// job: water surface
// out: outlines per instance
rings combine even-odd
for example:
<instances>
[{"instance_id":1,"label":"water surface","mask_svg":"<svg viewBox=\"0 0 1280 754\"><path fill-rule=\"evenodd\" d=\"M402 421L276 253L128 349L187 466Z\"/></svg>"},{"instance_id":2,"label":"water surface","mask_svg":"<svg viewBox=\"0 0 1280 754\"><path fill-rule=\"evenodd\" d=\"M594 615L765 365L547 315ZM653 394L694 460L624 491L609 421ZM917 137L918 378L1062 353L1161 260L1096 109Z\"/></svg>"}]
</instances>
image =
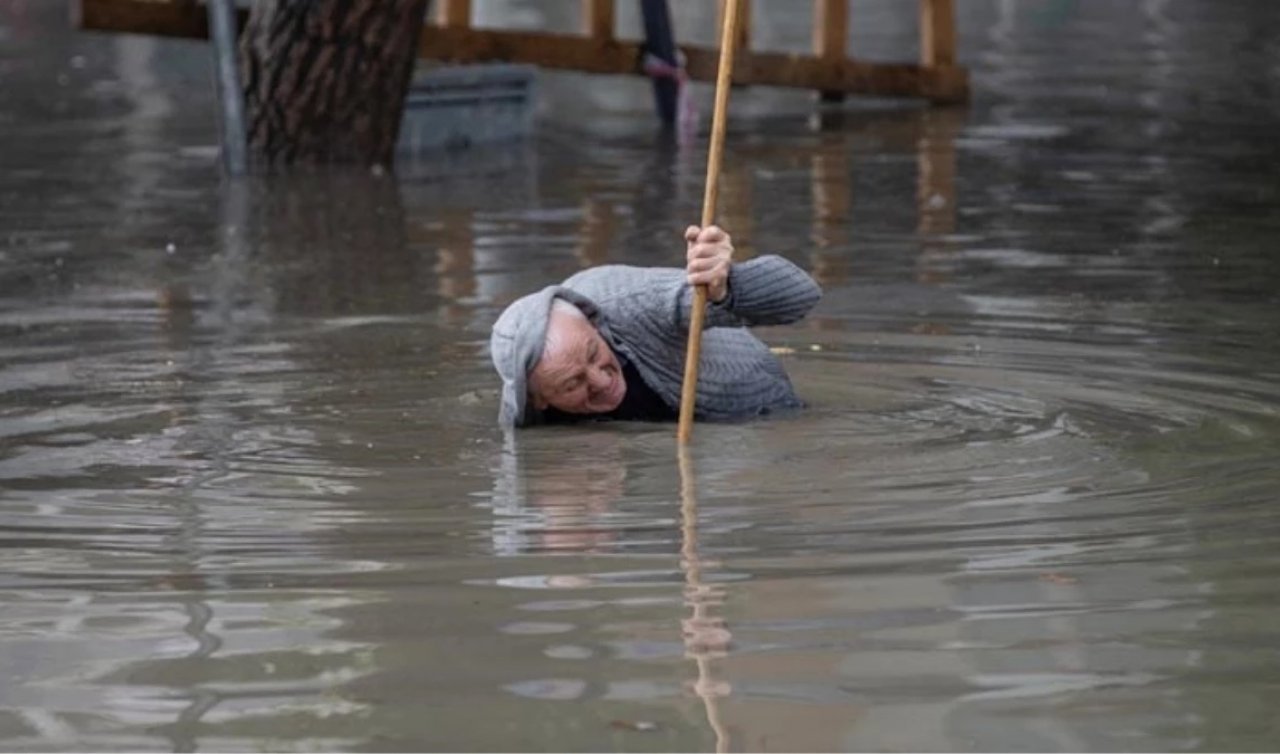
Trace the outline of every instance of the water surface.
<instances>
[{"instance_id":1,"label":"water surface","mask_svg":"<svg viewBox=\"0 0 1280 754\"><path fill-rule=\"evenodd\" d=\"M797 417L699 428L682 480L671 425L598 425L501 435L485 345L491 321L516 296L596 263L669 264L681 258L680 230L699 215L705 154L654 135L643 83L560 75L542 79L544 119L527 145L477 151L467 160L404 163L398 179L349 172L229 183L218 176L207 48L197 43L73 33L58 2L9 3L0 14L0 749L11 750L1268 750L1277 746L1280 398L1277 123L1280 114L1280 13L1269 1L962 2L961 51L973 73L974 105L956 111L863 101L817 115L804 95L736 91L721 214L743 255L780 252L814 274L827 296L804 325L762 330L813 407ZM915 55L912 4L856 3L853 47L878 60ZM804 47L809 19L760 7L756 34L773 47ZM516 2L481 9L525 24L566 23L570 13ZM679 21L705 37L706 13L687 8Z\"/></svg>"}]
</instances>

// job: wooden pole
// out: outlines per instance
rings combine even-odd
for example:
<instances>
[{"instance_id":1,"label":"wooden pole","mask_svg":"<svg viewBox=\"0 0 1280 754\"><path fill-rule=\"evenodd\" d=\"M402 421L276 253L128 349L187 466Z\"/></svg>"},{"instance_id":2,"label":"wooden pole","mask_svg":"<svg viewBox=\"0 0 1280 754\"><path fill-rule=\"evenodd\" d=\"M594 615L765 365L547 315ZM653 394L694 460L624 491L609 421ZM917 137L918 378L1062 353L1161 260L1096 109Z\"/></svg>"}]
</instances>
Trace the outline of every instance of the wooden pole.
<instances>
[{"instance_id":1,"label":"wooden pole","mask_svg":"<svg viewBox=\"0 0 1280 754\"><path fill-rule=\"evenodd\" d=\"M749 51L751 42L751 0L741 0L742 4L739 10L736 24L735 39L739 51ZM736 2L736 0L719 0L717 17L722 25L723 23L726 7L731 2Z\"/></svg>"},{"instance_id":2,"label":"wooden pole","mask_svg":"<svg viewBox=\"0 0 1280 754\"><path fill-rule=\"evenodd\" d=\"M716 84L712 130L709 149L701 227L705 228L714 222L718 192L718 183L727 119L727 109L735 49L735 36L740 0L730 0L726 5L722 26L719 67ZM694 290L678 427L678 441L685 444L691 437L702 333L707 302L707 287L699 284Z\"/></svg>"}]
</instances>

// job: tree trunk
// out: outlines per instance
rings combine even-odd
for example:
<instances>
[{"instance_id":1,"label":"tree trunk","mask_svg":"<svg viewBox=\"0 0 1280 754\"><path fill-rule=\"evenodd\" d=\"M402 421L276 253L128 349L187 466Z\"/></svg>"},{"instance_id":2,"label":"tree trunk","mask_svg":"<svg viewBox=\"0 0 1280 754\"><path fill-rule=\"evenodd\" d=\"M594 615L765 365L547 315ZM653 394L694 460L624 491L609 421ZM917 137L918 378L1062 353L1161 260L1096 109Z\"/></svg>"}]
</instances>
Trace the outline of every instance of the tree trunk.
<instances>
[{"instance_id":1,"label":"tree trunk","mask_svg":"<svg viewBox=\"0 0 1280 754\"><path fill-rule=\"evenodd\" d=\"M390 166L395 150L405 97L429 0L256 0L243 33L240 52L248 128L249 150L253 161L271 165L344 163Z\"/></svg>"}]
</instances>

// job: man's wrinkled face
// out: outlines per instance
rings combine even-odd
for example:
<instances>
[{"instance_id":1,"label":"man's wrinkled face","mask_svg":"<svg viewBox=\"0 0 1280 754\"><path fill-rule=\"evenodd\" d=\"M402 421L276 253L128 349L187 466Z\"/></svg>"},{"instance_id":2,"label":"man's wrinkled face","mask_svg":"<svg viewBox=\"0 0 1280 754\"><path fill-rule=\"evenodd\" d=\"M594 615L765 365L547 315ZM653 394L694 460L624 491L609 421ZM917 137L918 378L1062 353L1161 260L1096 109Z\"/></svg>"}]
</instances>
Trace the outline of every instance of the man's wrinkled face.
<instances>
[{"instance_id":1,"label":"man's wrinkled face","mask_svg":"<svg viewBox=\"0 0 1280 754\"><path fill-rule=\"evenodd\" d=\"M604 413L615 409L622 401L626 391L626 383L616 357L590 321L553 307L548 323L547 340L543 354L530 375L529 388L534 407L540 411L552 407L567 413L582 414Z\"/></svg>"}]
</instances>

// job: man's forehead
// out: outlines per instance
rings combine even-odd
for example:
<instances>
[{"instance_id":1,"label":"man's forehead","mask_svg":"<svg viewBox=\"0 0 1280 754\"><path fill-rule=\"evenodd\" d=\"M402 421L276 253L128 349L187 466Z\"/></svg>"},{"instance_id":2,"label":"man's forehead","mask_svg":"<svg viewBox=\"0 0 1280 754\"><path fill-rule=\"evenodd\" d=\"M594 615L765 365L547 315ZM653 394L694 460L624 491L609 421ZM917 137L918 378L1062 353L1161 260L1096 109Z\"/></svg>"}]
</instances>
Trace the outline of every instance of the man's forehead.
<instances>
[{"instance_id":1,"label":"man's forehead","mask_svg":"<svg viewBox=\"0 0 1280 754\"><path fill-rule=\"evenodd\" d=\"M568 316L553 316L549 324L547 342L543 352L534 368L534 372L555 372L575 366L586 357L587 352L597 333L589 321Z\"/></svg>"},{"instance_id":2,"label":"man's forehead","mask_svg":"<svg viewBox=\"0 0 1280 754\"><path fill-rule=\"evenodd\" d=\"M559 341L563 341L564 346L590 340L597 332L596 328L588 319L558 311L553 309L549 318L547 332L549 344L555 345Z\"/></svg>"}]
</instances>

